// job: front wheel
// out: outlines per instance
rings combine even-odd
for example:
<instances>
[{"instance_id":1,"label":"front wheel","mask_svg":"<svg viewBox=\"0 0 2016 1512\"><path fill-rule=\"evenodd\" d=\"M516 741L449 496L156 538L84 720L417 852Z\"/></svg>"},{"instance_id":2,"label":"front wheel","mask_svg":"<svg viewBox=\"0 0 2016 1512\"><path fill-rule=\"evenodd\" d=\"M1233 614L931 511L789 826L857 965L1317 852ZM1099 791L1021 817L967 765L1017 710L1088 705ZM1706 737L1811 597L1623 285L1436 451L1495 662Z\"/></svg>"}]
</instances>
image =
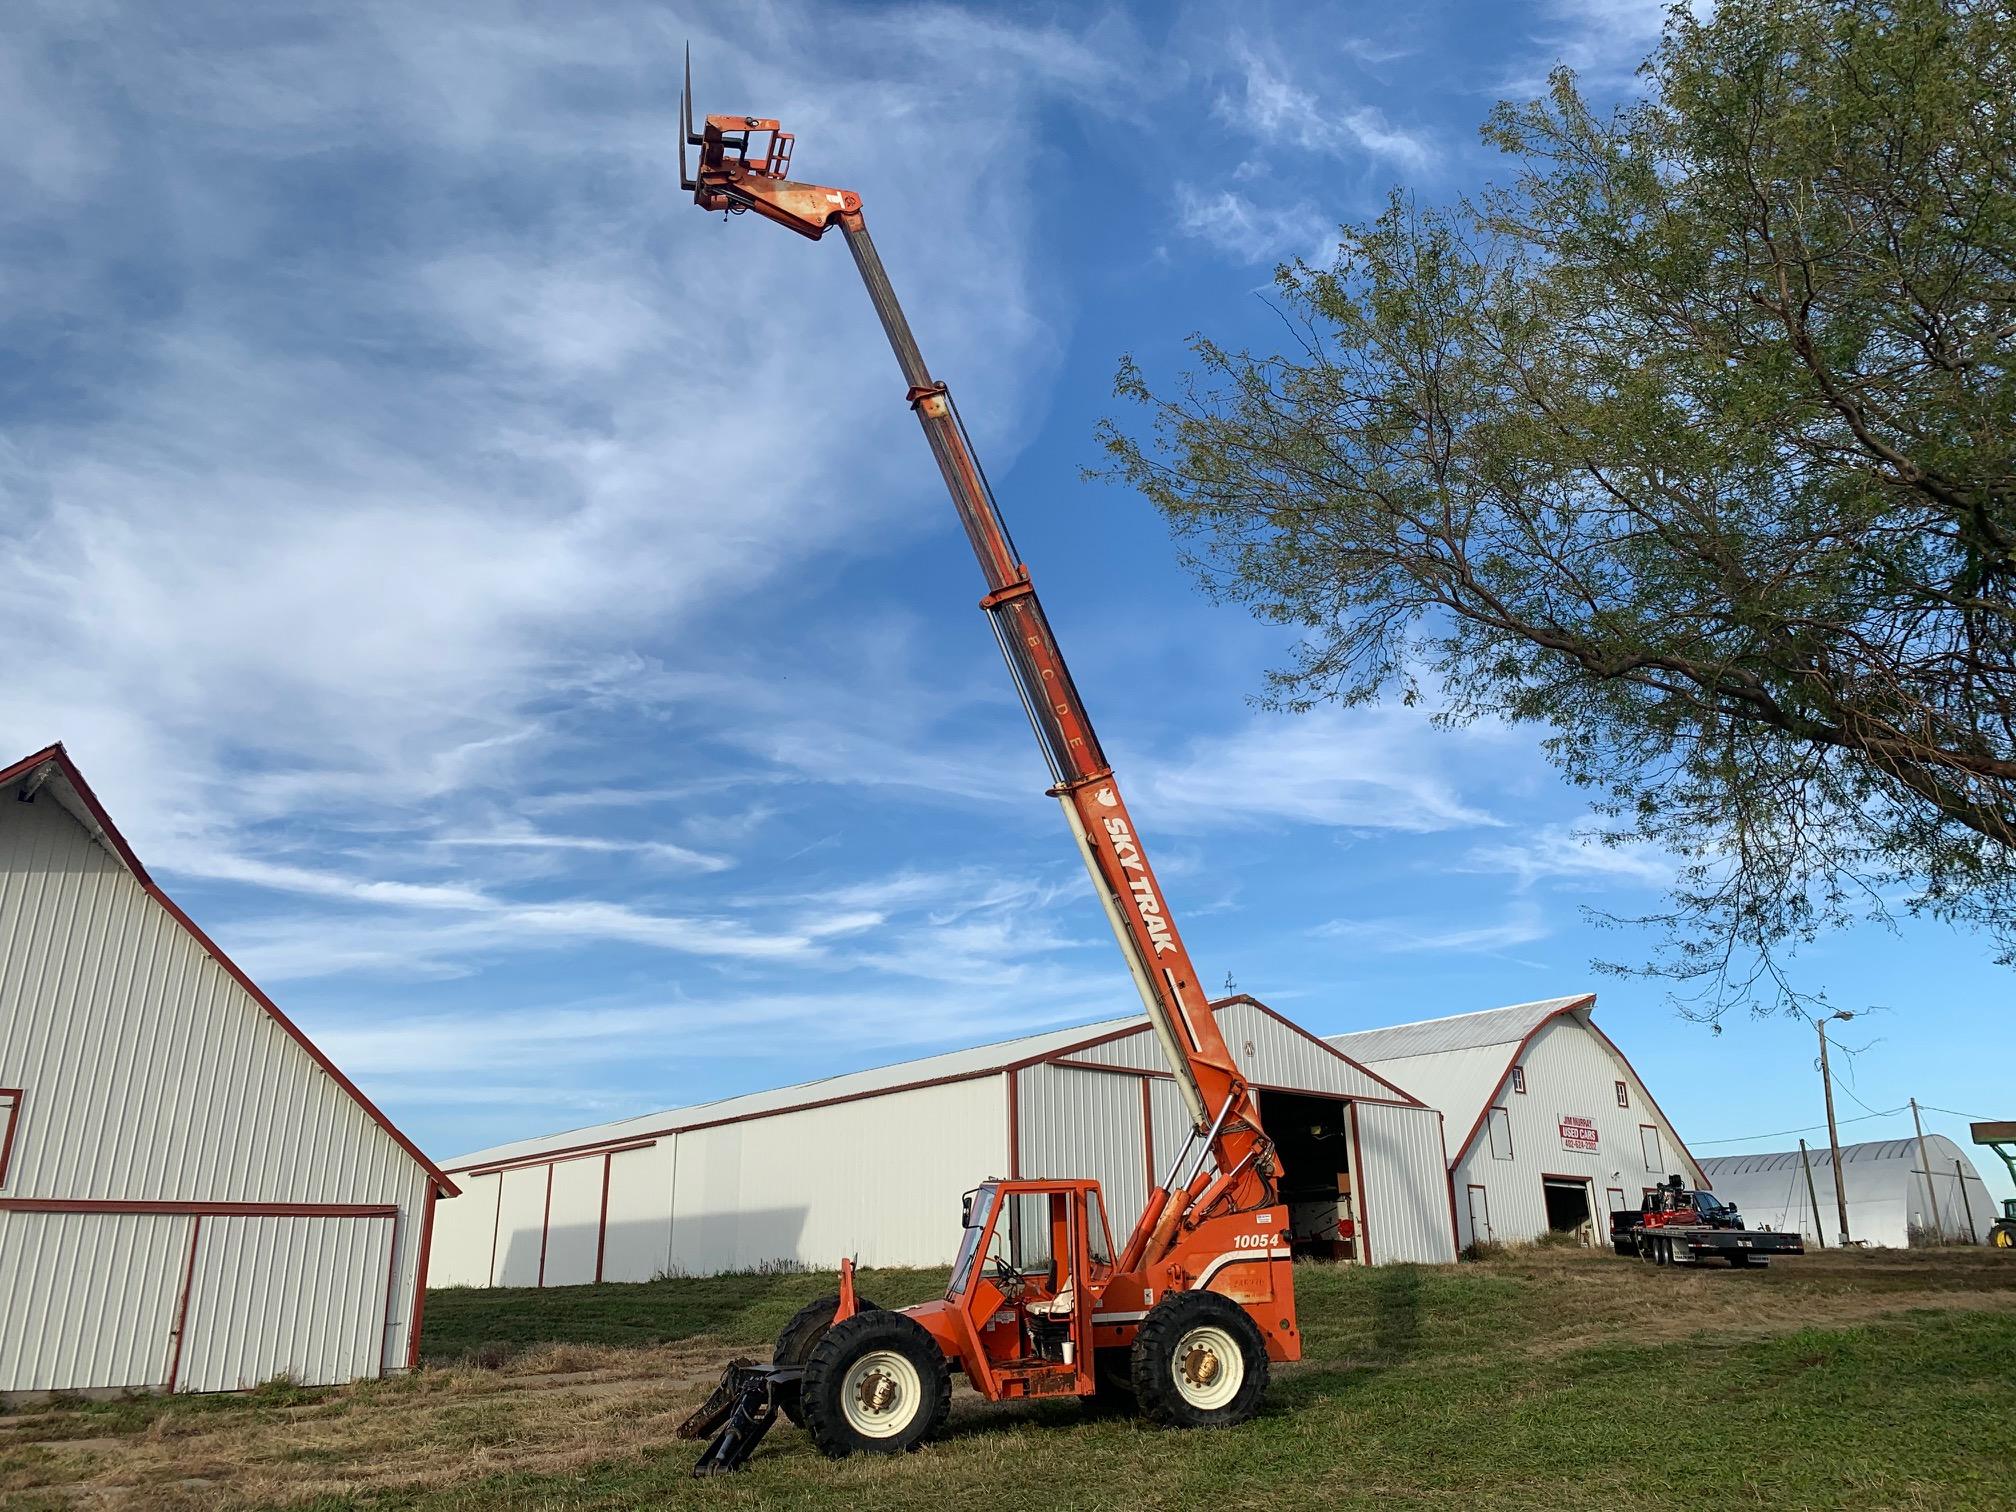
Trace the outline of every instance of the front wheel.
<instances>
[{"instance_id":1,"label":"front wheel","mask_svg":"<svg viewBox=\"0 0 2016 1512\"><path fill-rule=\"evenodd\" d=\"M950 1367L935 1339L920 1325L902 1312L862 1312L830 1328L810 1353L800 1385L800 1404L805 1426L817 1446L832 1459L855 1453L894 1454L913 1451L942 1428L950 1409Z\"/></svg>"},{"instance_id":2,"label":"front wheel","mask_svg":"<svg viewBox=\"0 0 2016 1512\"><path fill-rule=\"evenodd\" d=\"M1993 1247L2004 1249L2016 1249L2016 1222L2003 1221L1996 1224L1991 1233L1991 1243Z\"/></svg>"},{"instance_id":3,"label":"front wheel","mask_svg":"<svg viewBox=\"0 0 2016 1512\"><path fill-rule=\"evenodd\" d=\"M1140 1326L1133 1349L1131 1374L1139 1409L1149 1420L1166 1426L1192 1428L1232 1426L1254 1416L1268 1381L1269 1363L1261 1331L1241 1306L1213 1292L1187 1292L1170 1296L1154 1308Z\"/></svg>"},{"instance_id":4,"label":"front wheel","mask_svg":"<svg viewBox=\"0 0 2016 1512\"><path fill-rule=\"evenodd\" d=\"M831 1329L841 1301L837 1293L816 1299L799 1310L780 1333L773 1351L773 1365L779 1368L803 1368L817 1345ZM794 1425L803 1427L804 1419L798 1394L786 1392L781 1394L781 1409ZM877 1310L877 1305L865 1297L857 1298L857 1314Z\"/></svg>"}]
</instances>

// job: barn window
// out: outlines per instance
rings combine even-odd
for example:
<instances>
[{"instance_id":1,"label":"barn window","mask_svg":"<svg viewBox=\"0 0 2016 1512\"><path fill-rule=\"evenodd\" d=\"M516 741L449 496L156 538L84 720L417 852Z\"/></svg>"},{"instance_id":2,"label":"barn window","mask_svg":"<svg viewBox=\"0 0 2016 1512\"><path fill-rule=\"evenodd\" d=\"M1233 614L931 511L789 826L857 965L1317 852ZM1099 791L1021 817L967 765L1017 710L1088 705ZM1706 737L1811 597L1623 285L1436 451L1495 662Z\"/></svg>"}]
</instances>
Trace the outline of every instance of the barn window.
<instances>
[{"instance_id":1,"label":"barn window","mask_svg":"<svg viewBox=\"0 0 2016 1512\"><path fill-rule=\"evenodd\" d=\"M1525 1074L1522 1066L1514 1066L1511 1073L1511 1085L1514 1092L1522 1095L1527 1092Z\"/></svg>"},{"instance_id":2,"label":"barn window","mask_svg":"<svg viewBox=\"0 0 2016 1512\"><path fill-rule=\"evenodd\" d=\"M1508 1110L1502 1107L1494 1107L1489 1110L1489 1131L1491 1156L1495 1159L1510 1160L1514 1158Z\"/></svg>"},{"instance_id":3,"label":"barn window","mask_svg":"<svg viewBox=\"0 0 2016 1512\"><path fill-rule=\"evenodd\" d=\"M18 1088L0 1088L0 1190L5 1188L21 1107L22 1090Z\"/></svg>"},{"instance_id":4,"label":"barn window","mask_svg":"<svg viewBox=\"0 0 2016 1512\"><path fill-rule=\"evenodd\" d=\"M1620 1080L1615 1082L1615 1093L1618 1107L1629 1107L1628 1085L1625 1081Z\"/></svg>"},{"instance_id":5,"label":"barn window","mask_svg":"<svg viewBox=\"0 0 2016 1512\"><path fill-rule=\"evenodd\" d=\"M1663 1168L1663 1160L1659 1132L1656 1126L1640 1126L1642 1151L1646 1171L1658 1174Z\"/></svg>"}]
</instances>

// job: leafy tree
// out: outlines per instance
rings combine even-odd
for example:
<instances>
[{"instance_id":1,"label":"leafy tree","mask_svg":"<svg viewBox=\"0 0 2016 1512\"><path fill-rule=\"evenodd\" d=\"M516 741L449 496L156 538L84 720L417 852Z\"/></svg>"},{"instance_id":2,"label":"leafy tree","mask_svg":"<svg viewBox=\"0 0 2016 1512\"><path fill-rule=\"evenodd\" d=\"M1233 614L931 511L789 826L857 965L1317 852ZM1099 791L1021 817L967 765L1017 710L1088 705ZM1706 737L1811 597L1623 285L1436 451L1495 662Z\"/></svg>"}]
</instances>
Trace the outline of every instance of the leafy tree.
<instances>
[{"instance_id":1,"label":"leafy tree","mask_svg":"<svg viewBox=\"0 0 2016 1512\"><path fill-rule=\"evenodd\" d=\"M1123 361L1117 390L1149 412L1141 435L1105 424L1112 469L1163 510L1210 592L1302 632L1294 662L1270 674L1271 700L1285 708L1435 693L1456 722L1487 714L1548 726L1547 751L1570 780L1593 789L1609 843L1649 842L1683 858L1654 971L1698 983L1707 1016L1778 983L1782 956L1827 927L1907 909L1987 931L2005 963L2016 957L2016 122L2016 28L2009 5L1961 0L1723 0L1705 20L1677 7L1643 72L1647 98L1601 114L1559 70L1546 100L1496 108L1483 134L1517 163L1511 184L1440 210L1397 196L1373 223L1344 229L1335 265L1277 270L1289 350L1264 356L1193 337L1196 368L1164 390Z\"/></svg>"}]
</instances>

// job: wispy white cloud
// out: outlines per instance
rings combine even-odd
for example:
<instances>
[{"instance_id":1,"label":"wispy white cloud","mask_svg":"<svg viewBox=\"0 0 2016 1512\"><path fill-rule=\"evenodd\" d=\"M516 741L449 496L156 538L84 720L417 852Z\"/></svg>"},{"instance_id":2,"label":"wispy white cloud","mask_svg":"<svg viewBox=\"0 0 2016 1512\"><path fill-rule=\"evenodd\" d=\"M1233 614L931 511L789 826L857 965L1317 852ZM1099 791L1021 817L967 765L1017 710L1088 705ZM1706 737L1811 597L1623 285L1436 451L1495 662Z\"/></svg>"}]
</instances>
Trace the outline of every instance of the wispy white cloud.
<instances>
[{"instance_id":1,"label":"wispy white cloud","mask_svg":"<svg viewBox=\"0 0 2016 1512\"><path fill-rule=\"evenodd\" d=\"M1513 876L1524 889L1546 880L1652 888L1671 886L1676 871L1672 860L1641 847L1605 844L1596 833L1583 826L1561 823L1540 826L1520 839L1473 847L1455 870Z\"/></svg>"},{"instance_id":2,"label":"wispy white cloud","mask_svg":"<svg viewBox=\"0 0 2016 1512\"><path fill-rule=\"evenodd\" d=\"M1241 262L1260 263L1300 253L1314 263L1326 263L1335 250L1335 226L1306 201L1285 207L1266 207L1233 189L1205 190L1184 181L1176 185L1176 227L1181 234Z\"/></svg>"},{"instance_id":3,"label":"wispy white cloud","mask_svg":"<svg viewBox=\"0 0 2016 1512\"><path fill-rule=\"evenodd\" d=\"M441 847L542 851L583 852L604 855L631 855L704 872L724 871L733 865L732 860L667 842L527 831L484 835L456 835L435 837L428 843Z\"/></svg>"},{"instance_id":4,"label":"wispy white cloud","mask_svg":"<svg viewBox=\"0 0 2016 1512\"><path fill-rule=\"evenodd\" d=\"M1630 83L1637 69L1658 42L1674 0L1542 0L1542 20L1532 36L1536 52L1526 67L1494 87L1511 95L1534 95L1544 88L1547 70L1558 63L1574 69L1588 87L1617 88ZM1689 0L1689 10L1704 17L1712 8L1711 0Z\"/></svg>"},{"instance_id":5,"label":"wispy white cloud","mask_svg":"<svg viewBox=\"0 0 2016 1512\"><path fill-rule=\"evenodd\" d=\"M1444 918L1383 918L1331 921L1312 930L1318 937L1345 942L1354 948L1386 954L1441 953L1464 954L1496 954L1546 938L1552 932L1538 908L1522 901L1510 907L1502 918L1491 922L1452 924Z\"/></svg>"},{"instance_id":6,"label":"wispy white cloud","mask_svg":"<svg viewBox=\"0 0 2016 1512\"><path fill-rule=\"evenodd\" d=\"M1366 158L1417 171L1433 165L1441 155L1437 145L1423 131L1394 124L1375 106L1322 96L1293 80L1284 65L1270 58L1248 38L1237 39L1230 54L1238 66L1238 91L1220 93L1213 105L1218 119L1267 143L1342 157Z\"/></svg>"},{"instance_id":7,"label":"wispy white cloud","mask_svg":"<svg viewBox=\"0 0 2016 1512\"><path fill-rule=\"evenodd\" d=\"M1396 706L1346 710L1326 707L1300 716L1254 717L1229 734L1195 740L1180 756L1149 760L1143 765L1144 791L1157 823L1195 829L1244 823L1285 821L1342 828L1427 833L1498 825L1503 822L1465 793L1464 771L1477 778L1482 763L1521 759L1503 729L1482 725L1451 731L1437 730L1420 712ZM1505 791L1503 765L1493 786Z\"/></svg>"}]
</instances>

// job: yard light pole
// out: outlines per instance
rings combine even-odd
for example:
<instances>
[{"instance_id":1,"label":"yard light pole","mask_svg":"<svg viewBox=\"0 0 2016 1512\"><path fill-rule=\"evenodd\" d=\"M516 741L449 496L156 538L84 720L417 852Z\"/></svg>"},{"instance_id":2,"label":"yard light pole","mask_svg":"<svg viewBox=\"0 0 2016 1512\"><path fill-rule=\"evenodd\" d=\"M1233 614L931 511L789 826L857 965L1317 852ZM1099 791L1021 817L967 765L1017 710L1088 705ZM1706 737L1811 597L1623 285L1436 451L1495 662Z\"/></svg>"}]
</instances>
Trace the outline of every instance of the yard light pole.
<instances>
[{"instance_id":1,"label":"yard light pole","mask_svg":"<svg viewBox=\"0 0 2016 1512\"><path fill-rule=\"evenodd\" d=\"M1819 1039L1819 1064L1822 1077L1839 1227L1839 1242L1845 1246L1851 1243L1840 1147L1829 1063L1826 1024L1832 1020L1848 1020L1856 1016L1849 1010L1838 1010L1814 1021Z\"/></svg>"}]
</instances>

